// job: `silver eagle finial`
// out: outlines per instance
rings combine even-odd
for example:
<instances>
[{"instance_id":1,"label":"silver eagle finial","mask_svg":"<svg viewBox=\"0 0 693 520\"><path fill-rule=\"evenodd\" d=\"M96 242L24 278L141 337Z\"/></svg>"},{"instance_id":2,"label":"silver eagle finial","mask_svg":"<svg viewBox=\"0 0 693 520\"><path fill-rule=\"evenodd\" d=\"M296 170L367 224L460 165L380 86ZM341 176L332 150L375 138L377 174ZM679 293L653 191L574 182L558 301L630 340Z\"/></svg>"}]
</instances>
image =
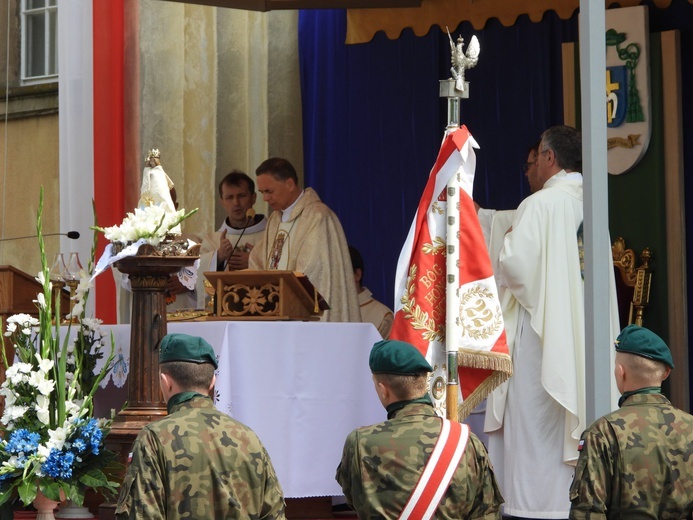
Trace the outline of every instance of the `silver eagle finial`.
<instances>
[{"instance_id":1,"label":"silver eagle finial","mask_svg":"<svg viewBox=\"0 0 693 520\"><path fill-rule=\"evenodd\" d=\"M473 36L467 48L466 54L463 50L464 39L459 35L456 44L453 40L448 29L446 27L450 43L451 53L451 69L452 77L455 81L455 88L461 92L465 92L465 70L472 68L477 64L480 52L480 45L476 36Z\"/></svg>"}]
</instances>

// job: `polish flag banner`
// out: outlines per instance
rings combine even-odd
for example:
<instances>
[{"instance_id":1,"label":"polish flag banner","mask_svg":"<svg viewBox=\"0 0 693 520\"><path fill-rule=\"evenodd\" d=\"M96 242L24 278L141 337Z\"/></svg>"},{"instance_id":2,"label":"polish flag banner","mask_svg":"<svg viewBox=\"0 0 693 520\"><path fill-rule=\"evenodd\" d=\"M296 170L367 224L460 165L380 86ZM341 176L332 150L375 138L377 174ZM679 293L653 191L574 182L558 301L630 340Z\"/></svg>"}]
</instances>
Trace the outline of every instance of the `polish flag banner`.
<instances>
[{"instance_id":1,"label":"polish flag banner","mask_svg":"<svg viewBox=\"0 0 693 520\"><path fill-rule=\"evenodd\" d=\"M491 263L472 197L472 191L476 161L474 150L478 145L466 127L462 127L446 135L418 206L416 214L398 261L395 294L395 318L390 337L411 343L427 358L434 370L430 384L430 392L438 413L444 416L448 352L458 352L459 389L462 399L457 418L463 419L495 388L512 374L512 364L508 351L501 308Z\"/></svg>"}]
</instances>

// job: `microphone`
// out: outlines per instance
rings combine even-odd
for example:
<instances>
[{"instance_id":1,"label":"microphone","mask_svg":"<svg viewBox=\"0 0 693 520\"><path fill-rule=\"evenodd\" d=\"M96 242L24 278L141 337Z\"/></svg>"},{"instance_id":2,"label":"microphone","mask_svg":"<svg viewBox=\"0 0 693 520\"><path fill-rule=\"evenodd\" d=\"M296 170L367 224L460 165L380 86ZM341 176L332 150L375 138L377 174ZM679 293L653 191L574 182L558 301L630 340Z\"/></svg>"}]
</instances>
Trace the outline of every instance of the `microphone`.
<instances>
[{"instance_id":1,"label":"microphone","mask_svg":"<svg viewBox=\"0 0 693 520\"><path fill-rule=\"evenodd\" d=\"M43 234L43 237L56 236L63 235L61 236L66 236L70 239L77 239L80 237L80 233L73 230L66 233L59 233L61 232ZM14 237L8 238L4 238L0 239L0 242L4 241L19 240L24 239L37 238L37 235L29 235L27 236Z\"/></svg>"},{"instance_id":2,"label":"microphone","mask_svg":"<svg viewBox=\"0 0 693 520\"><path fill-rule=\"evenodd\" d=\"M246 212L246 222L239 237L233 247L229 257L224 264L224 271L226 271L228 267L228 263L230 259L233 255L237 248L239 244L241 239L250 223L254 219L256 214L255 210L251 206Z\"/></svg>"}]
</instances>

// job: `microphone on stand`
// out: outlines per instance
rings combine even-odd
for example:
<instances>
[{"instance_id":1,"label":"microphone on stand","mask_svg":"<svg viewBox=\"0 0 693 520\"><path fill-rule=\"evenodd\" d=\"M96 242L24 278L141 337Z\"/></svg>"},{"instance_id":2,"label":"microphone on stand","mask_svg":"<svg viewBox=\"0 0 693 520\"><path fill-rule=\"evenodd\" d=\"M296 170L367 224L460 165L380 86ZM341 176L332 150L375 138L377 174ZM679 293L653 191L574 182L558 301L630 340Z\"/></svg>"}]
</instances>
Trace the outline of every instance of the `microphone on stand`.
<instances>
[{"instance_id":1,"label":"microphone on stand","mask_svg":"<svg viewBox=\"0 0 693 520\"><path fill-rule=\"evenodd\" d=\"M43 234L43 237L56 236L61 235L66 236L70 239L77 239L80 237L80 233L76 231L69 231L66 233L59 233L61 232ZM19 240L24 239L37 238L37 235L29 235L27 236L14 237L8 238L4 238L0 239L0 242L4 241Z\"/></svg>"},{"instance_id":2,"label":"microphone on stand","mask_svg":"<svg viewBox=\"0 0 693 520\"><path fill-rule=\"evenodd\" d=\"M246 212L246 222L239 237L234 245L230 254L228 258L224 264L224 271L228 270L228 263L230 259L233 255L237 248L247 228L254 218L256 214L255 210L251 207Z\"/></svg>"}]
</instances>

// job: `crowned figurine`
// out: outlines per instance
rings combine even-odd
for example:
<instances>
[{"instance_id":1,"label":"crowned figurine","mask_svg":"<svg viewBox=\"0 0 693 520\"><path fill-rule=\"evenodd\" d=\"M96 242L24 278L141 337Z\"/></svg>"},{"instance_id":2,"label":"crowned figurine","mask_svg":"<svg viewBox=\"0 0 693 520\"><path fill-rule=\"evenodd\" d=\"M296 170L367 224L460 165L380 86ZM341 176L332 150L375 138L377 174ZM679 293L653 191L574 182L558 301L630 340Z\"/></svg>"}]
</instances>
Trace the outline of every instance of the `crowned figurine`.
<instances>
[{"instance_id":1,"label":"crowned figurine","mask_svg":"<svg viewBox=\"0 0 693 520\"><path fill-rule=\"evenodd\" d=\"M140 199L137 206L142 209L148 206L155 205L163 206L167 214L176 214L176 208L171 195L174 184L162 167L160 163L161 155L159 149L153 149L148 152L143 173ZM181 229L179 225L169 231L173 234L181 234Z\"/></svg>"}]
</instances>

